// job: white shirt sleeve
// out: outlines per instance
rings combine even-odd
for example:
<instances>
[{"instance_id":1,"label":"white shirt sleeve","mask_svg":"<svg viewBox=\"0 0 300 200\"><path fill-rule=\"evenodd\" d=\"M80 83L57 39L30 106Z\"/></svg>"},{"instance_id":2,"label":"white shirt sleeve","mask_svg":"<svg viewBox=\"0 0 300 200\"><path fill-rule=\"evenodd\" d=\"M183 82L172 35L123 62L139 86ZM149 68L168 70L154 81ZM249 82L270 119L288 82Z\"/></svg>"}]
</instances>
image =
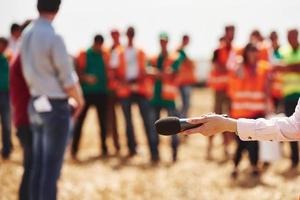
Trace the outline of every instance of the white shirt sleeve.
<instances>
[{"instance_id":1,"label":"white shirt sleeve","mask_svg":"<svg viewBox=\"0 0 300 200\"><path fill-rule=\"evenodd\" d=\"M263 119L255 119L257 120L249 119L238 119L237 125L237 129L238 135L240 139L246 141L259 140L282 141L291 141L300 140L300 100L299 98L297 106L294 113L291 117L283 117L273 118L269 120Z\"/></svg>"}]
</instances>

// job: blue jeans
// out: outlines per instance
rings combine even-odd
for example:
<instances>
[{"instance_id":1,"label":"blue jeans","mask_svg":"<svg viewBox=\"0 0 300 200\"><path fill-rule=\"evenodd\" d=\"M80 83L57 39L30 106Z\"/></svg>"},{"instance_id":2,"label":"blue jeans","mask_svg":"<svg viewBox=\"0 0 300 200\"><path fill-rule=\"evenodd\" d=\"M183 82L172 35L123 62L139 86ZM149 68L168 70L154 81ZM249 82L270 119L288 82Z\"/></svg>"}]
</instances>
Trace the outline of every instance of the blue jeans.
<instances>
[{"instance_id":1,"label":"blue jeans","mask_svg":"<svg viewBox=\"0 0 300 200\"><path fill-rule=\"evenodd\" d=\"M178 111L175 109L177 108L165 107L155 105L153 108L154 116L155 121L159 119L160 119L160 114L162 109L166 109L168 116L177 116L178 118L179 114ZM179 140L178 135L172 135L171 138L171 145L173 152L173 160L175 161L177 158L177 151L179 143Z\"/></svg>"},{"instance_id":2,"label":"blue jeans","mask_svg":"<svg viewBox=\"0 0 300 200\"><path fill-rule=\"evenodd\" d=\"M52 107L52 111L39 113L33 108L33 98L29 105L29 113L33 134L33 161L31 181L31 200L55 200L57 192L57 181L60 175L64 154L68 139L71 113L67 100L49 100Z\"/></svg>"},{"instance_id":3,"label":"blue jeans","mask_svg":"<svg viewBox=\"0 0 300 200\"><path fill-rule=\"evenodd\" d=\"M136 94L132 95L128 98L121 99L121 104L125 119L126 123L126 132L129 151L134 154L136 150L136 142L133 125L132 119L132 115L131 106L133 103L137 103L139 107L140 113L142 117L145 129L149 147L151 153L152 159L156 159L158 156L158 150L157 146L158 142L158 137L156 133L153 125L154 123L153 117L151 115L151 107L149 101L144 97L140 95Z\"/></svg>"},{"instance_id":4,"label":"blue jeans","mask_svg":"<svg viewBox=\"0 0 300 200\"><path fill-rule=\"evenodd\" d=\"M8 158L11 152L12 145L11 138L11 122L10 109L9 96L9 92L0 92L0 111L1 125L2 131L1 129L2 137L2 155L4 158Z\"/></svg>"},{"instance_id":5,"label":"blue jeans","mask_svg":"<svg viewBox=\"0 0 300 200\"><path fill-rule=\"evenodd\" d=\"M32 167L32 158L33 154L32 147L32 132L29 125L23 125L25 126L21 126L17 127L17 135L19 139L21 145L23 149L23 166L24 170L19 190L19 200L29 200L30 198L30 182Z\"/></svg>"},{"instance_id":6,"label":"blue jeans","mask_svg":"<svg viewBox=\"0 0 300 200\"><path fill-rule=\"evenodd\" d=\"M186 86L182 86L178 89L180 89L180 91L182 102L182 107L180 111L181 117L187 117L188 112L190 105L190 99L192 88L190 85L184 85Z\"/></svg>"}]
</instances>

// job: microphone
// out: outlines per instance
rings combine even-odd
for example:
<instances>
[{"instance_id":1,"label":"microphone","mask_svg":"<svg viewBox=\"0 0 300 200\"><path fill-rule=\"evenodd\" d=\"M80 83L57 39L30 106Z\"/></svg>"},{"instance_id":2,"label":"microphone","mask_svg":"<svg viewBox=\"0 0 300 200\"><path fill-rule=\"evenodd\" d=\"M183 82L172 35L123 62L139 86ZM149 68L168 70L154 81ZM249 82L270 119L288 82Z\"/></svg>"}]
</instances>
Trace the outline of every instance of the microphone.
<instances>
[{"instance_id":1,"label":"microphone","mask_svg":"<svg viewBox=\"0 0 300 200\"><path fill-rule=\"evenodd\" d=\"M186 121L189 119L183 118L185 119L180 119L177 117L168 117L157 120L155 123L155 127L158 134L162 135L166 135L166 136L170 135L174 135L186 130L198 127L202 125L203 124L191 124Z\"/></svg>"}]
</instances>

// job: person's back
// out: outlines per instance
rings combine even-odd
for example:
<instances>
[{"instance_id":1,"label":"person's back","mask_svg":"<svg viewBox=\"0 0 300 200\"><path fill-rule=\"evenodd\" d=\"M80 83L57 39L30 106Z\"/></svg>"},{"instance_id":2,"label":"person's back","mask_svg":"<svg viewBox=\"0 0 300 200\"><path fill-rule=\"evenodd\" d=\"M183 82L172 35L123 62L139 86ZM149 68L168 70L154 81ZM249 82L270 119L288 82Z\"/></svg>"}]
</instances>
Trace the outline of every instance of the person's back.
<instances>
[{"instance_id":1,"label":"person's back","mask_svg":"<svg viewBox=\"0 0 300 200\"><path fill-rule=\"evenodd\" d=\"M62 87L73 83L70 74L74 73L72 67L71 60L61 59L68 57L62 38L56 34L50 22L43 18L39 18L27 29L23 35L21 50L21 54L24 67L23 68L23 72L27 83L30 89L31 95L35 96L44 95L55 98L64 98L67 96Z\"/></svg>"},{"instance_id":2,"label":"person's back","mask_svg":"<svg viewBox=\"0 0 300 200\"><path fill-rule=\"evenodd\" d=\"M62 166L64 153L68 139L71 115L71 110L68 101L69 97L73 98L77 104L74 108L74 112L73 117L77 117L82 109L84 102L76 73L73 67L62 38L56 34L51 24L59 10L60 0L38 0L37 6L40 16L24 33L21 45L21 59L23 66L22 70L31 96L28 107L28 111L33 138L33 156L31 180L29 185L30 191L30 199L35 200L43 199L44 200L55 200L57 192L57 181L60 175L60 171Z\"/></svg>"}]
</instances>

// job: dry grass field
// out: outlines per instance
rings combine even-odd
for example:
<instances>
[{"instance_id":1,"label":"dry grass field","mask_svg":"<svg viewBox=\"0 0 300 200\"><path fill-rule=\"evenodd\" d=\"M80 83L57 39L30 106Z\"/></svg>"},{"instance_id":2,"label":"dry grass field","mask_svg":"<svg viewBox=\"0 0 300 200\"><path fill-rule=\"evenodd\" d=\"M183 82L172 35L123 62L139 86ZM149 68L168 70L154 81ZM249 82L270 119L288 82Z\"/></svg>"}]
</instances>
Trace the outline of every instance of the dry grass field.
<instances>
[{"instance_id":1,"label":"dry grass field","mask_svg":"<svg viewBox=\"0 0 300 200\"><path fill-rule=\"evenodd\" d=\"M285 157L273 165L258 178L254 179L249 176L248 159L244 158L241 164L241 173L237 180L231 180L230 175L233 166L231 161L225 162L222 157L222 137L216 137L214 142L215 146L213 153L214 161L207 161L204 156L208 139L200 135L191 136L180 147L178 163L171 163L171 150L168 137L162 137L160 148L161 152L161 162L156 166L150 166L148 150L139 114L135 106L134 119L139 146L138 156L129 160L125 159L126 149L124 126L122 115L118 110L119 125L122 147L121 155L115 157L111 138L109 138L110 156L107 160L100 159L98 129L95 119L96 115L94 110L90 111L85 124L79 157L80 162L75 162L70 159L69 150L67 150L59 186L59 200L137 200L141 199L150 200L224 200L251 200L255 199L262 200L288 200L297 199L300 194L300 178L297 173L292 174L287 170L289 166L289 159ZM0 160L0 200L13 200L17 199L18 186L22 172L20 147L14 135L14 149L11 159L7 161ZM195 116L212 111L212 92L205 89L194 89L192 100L191 116ZM235 147L233 143L231 147L232 154Z\"/></svg>"}]
</instances>

